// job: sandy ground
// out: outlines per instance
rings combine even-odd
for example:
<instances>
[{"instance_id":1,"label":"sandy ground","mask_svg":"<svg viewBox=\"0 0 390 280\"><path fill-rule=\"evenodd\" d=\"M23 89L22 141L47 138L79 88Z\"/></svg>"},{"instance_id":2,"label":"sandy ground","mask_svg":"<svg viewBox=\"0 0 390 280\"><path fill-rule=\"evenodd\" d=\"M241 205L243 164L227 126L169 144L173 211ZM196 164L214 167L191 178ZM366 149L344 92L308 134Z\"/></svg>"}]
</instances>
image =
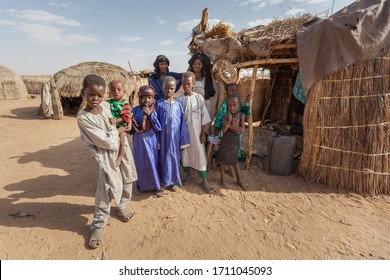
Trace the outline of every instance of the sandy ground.
<instances>
[{"instance_id":1,"label":"sandy ground","mask_svg":"<svg viewBox=\"0 0 390 280\"><path fill-rule=\"evenodd\" d=\"M218 191L212 195L206 194L201 188L198 181L176 193L166 191L165 197L157 198L147 194L135 194L128 208L136 214L127 225L115 218L110 218L108 226L104 229L104 245L96 250L88 250L89 225L92 219L97 164L80 139L75 117L70 115L59 121L43 119L36 114L40 101L39 95L35 100L0 101L1 160L0 165L0 259L28 260L43 259L82 259L86 260L101 259L151 260L178 259L198 260L203 259L272 259L276 260L297 259L390 259L390 196L366 197L355 194L345 194L321 184L310 184L298 176L281 177L268 175L263 172L261 160L255 157L248 171L243 171L243 177L249 185L249 191L241 191L232 178L228 177L228 189L219 188L219 174L214 171L209 171L209 178ZM29 215L23 217L12 216L19 211Z\"/></svg>"}]
</instances>

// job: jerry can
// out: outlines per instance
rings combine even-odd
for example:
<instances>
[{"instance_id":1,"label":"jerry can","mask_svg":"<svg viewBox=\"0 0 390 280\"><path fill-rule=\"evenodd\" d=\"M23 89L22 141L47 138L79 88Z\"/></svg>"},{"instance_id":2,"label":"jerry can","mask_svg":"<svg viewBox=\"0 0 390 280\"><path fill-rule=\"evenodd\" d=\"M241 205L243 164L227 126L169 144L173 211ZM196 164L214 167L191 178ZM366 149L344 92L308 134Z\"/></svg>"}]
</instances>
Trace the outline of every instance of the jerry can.
<instances>
[{"instance_id":1,"label":"jerry can","mask_svg":"<svg viewBox=\"0 0 390 280\"><path fill-rule=\"evenodd\" d=\"M273 175L277 175L288 176L292 174L294 167L294 155L296 147L296 139L294 135L284 134L275 133L269 136L266 158L265 163L265 168L267 172Z\"/></svg>"}]
</instances>

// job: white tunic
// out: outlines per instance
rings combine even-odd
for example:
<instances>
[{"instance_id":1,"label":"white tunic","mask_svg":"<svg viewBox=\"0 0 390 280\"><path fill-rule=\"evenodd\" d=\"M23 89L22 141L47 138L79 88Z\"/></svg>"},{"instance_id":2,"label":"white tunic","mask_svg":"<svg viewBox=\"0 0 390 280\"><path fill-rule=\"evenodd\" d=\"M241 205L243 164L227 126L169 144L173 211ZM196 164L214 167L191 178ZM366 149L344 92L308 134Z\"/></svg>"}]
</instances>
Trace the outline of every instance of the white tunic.
<instances>
[{"instance_id":1,"label":"white tunic","mask_svg":"<svg viewBox=\"0 0 390 280\"><path fill-rule=\"evenodd\" d=\"M111 125L109 121L111 117L110 106L107 102L101 102L102 112L96 115L84 110L80 112L77 118L81 139L84 141L96 160L98 161L99 169L96 192L108 192L110 189L117 204L119 204L122 196L123 186L137 180L137 175L131 150L128 141L125 141L125 151L122 157L122 162L119 168L115 167L115 161L117 157L120 141L118 131L115 125ZM101 201L101 203L106 204L106 201ZM107 205L101 205L102 208Z\"/></svg>"},{"instance_id":2,"label":"white tunic","mask_svg":"<svg viewBox=\"0 0 390 280\"><path fill-rule=\"evenodd\" d=\"M187 149L182 150L181 155L182 162L183 166L190 167L197 170L202 171L207 171L207 161L206 157L205 146L200 141L201 126L210 123L211 120L205 105L204 98L199 94L193 91L191 96L186 96L183 94L177 99L181 104L183 108L184 112L184 116L187 126L189 134L191 144Z\"/></svg>"}]
</instances>

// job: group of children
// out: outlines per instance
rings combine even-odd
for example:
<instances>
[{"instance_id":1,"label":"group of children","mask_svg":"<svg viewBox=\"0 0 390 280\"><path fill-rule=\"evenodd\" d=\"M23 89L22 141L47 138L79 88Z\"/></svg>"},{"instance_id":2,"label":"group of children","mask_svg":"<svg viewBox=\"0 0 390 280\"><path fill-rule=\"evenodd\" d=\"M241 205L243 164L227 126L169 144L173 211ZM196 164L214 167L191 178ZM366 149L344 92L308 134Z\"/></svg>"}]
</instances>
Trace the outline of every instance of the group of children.
<instances>
[{"instance_id":1,"label":"group of children","mask_svg":"<svg viewBox=\"0 0 390 280\"><path fill-rule=\"evenodd\" d=\"M138 91L139 105L131 109L125 97L124 84L118 80L110 81L109 86L110 100L103 102L106 86L104 79L94 74L85 76L81 93L86 103L86 107L77 117L81 138L88 146L99 164L94 216L89 243L90 248L96 248L102 244L102 230L111 211L111 201L113 197L117 205L111 212L123 222L128 222L133 214L125 209L132 196L132 183L137 181L138 191L153 191L158 198L164 195L161 185L177 192L182 185L191 181L191 169L195 169L202 180L202 185L207 192L214 192L207 179L207 163L205 147L206 139L205 127L211 121L202 96L192 91L195 80L194 72L183 72L181 80L184 93L175 100L174 96L177 82L174 77L168 76L163 79L163 87L164 97L155 102L155 89L148 85L141 86ZM221 185L226 186L224 179L224 165L234 165L236 173L238 185L245 189L240 177L238 162L239 140L240 134L244 129L244 116L238 95L233 93L227 97L220 128L223 134L216 160L221 172ZM133 155L126 135L130 133L133 137ZM180 175L180 166L182 166L186 177L182 181Z\"/></svg>"}]
</instances>

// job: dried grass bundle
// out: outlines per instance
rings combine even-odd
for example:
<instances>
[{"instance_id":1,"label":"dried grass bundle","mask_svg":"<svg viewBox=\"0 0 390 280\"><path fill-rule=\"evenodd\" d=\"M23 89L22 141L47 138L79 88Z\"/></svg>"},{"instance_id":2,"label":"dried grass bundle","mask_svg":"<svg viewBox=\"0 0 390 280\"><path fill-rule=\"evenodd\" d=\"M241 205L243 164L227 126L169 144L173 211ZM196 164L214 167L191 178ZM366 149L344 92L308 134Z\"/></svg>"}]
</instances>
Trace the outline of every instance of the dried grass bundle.
<instances>
[{"instance_id":1,"label":"dried grass bundle","mask_svg":"<svg viewBox=\"0 0 390 280\"><path fill-rule=\"evenodd\" d=\"M230 25L220 21L220 22L213 26L210 30L205 33L205 38L207 39L211 38L215 39L218 38L231 37L235 37L235 33Z\"/></svg>"},{"instance_id":2,"label":"dried grass bundle","mask_svg":"<svg viewBox=\"0 0 390 280\"><path fill-rule=\"evenodd\" d=\"M295 36L298 29L306 22L312 19L314 17L309 14L305 14L299 17L288 18L283 20L274 20L269 24L265 26L261 25L250 29L240 31L237 35L237 38L243 43L250 41L254 39L260 39L264 41L268 41L274 43L272 44L277 44L286 40L291 39L295 41Z\"/></svg>"},{"instance_id":3,"label":"dried grass bundle","mask_svg":"<svg viewBox=\"0 0 390 280\"><path fill-rule=\"evenodd\" d=\"M323 80L317 82L311 89L305 111L303 123L305 129L304 142L304 148L298 172L310 181L320 182L336 188L343 189L361 194L377 195L390 193L390 50L381 57L360 63L354 66L347 67L340 71L326 76Z\"/></svg>"}]
</instances>

